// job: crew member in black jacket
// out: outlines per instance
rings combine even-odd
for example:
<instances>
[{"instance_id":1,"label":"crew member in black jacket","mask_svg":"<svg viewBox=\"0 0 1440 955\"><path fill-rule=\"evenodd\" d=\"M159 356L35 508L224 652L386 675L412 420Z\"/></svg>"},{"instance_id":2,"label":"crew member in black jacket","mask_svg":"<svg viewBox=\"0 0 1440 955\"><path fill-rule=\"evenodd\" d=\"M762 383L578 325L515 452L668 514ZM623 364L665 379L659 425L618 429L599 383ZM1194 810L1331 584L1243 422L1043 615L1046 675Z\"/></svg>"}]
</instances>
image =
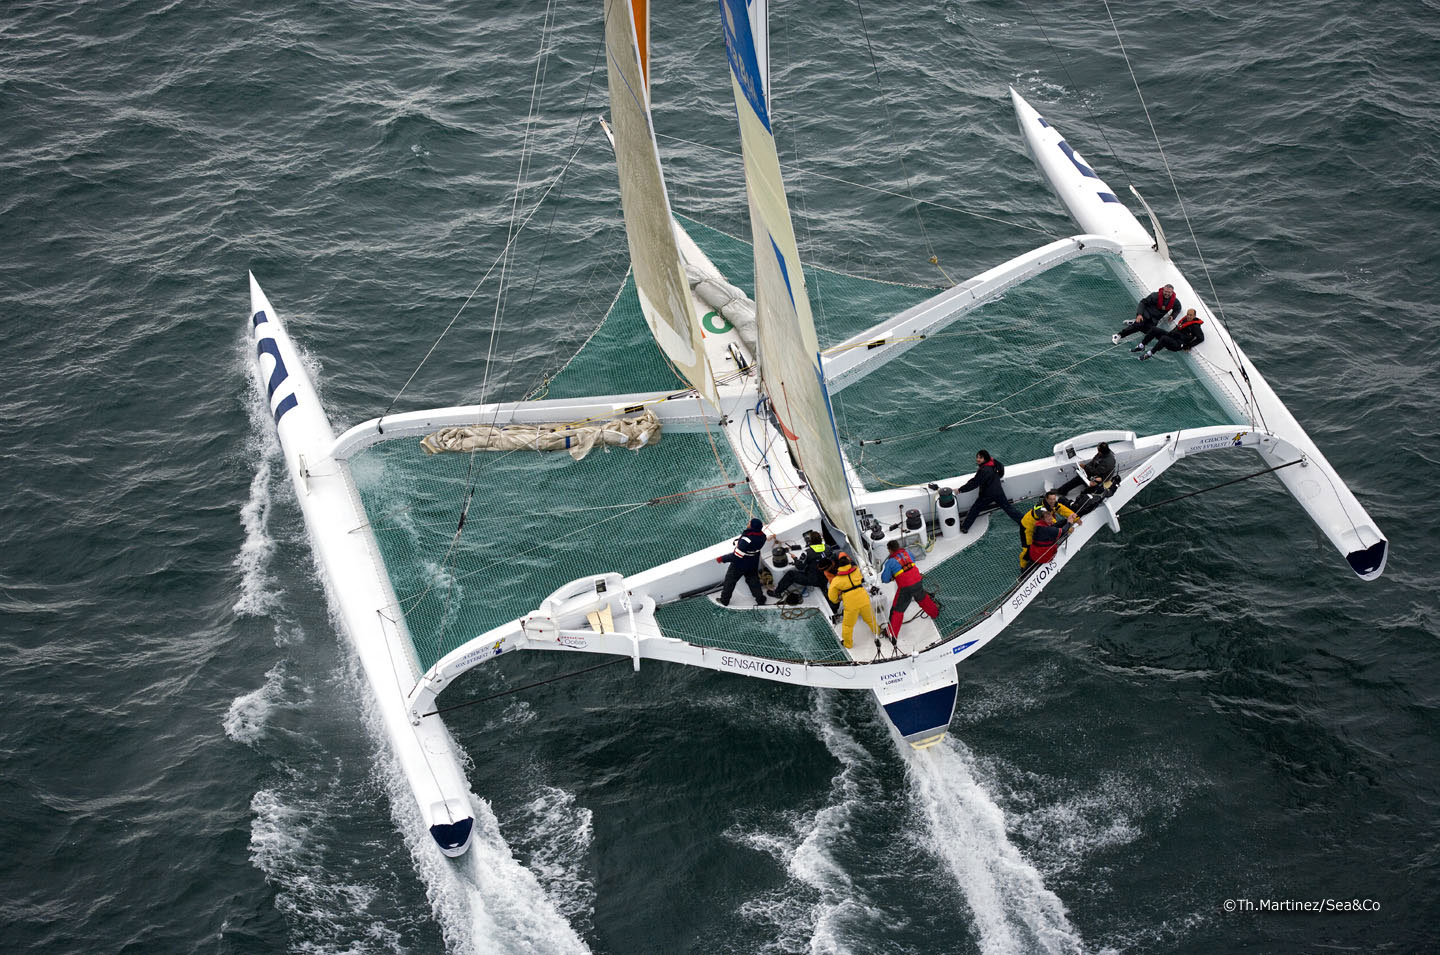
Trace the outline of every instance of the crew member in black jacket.
<instances>
[{"instance_id":1,"label":"crew member in black jacket","mask_svg":"<svg viewBox=\"0 0 1440 955\"><path fill-rule=\"evenodd\" d=\"M1172 285L1167 284L1144 298L1137 304L1137 313L1134 319L1126 323L1119 332L1112 336L1112 343L1118 344L1122 338L1135 333L1142 332L1148 333L1159 328L1167 320L1181 315L1181 305Z\"/></svg>"},{"instance_id":2,"label":"crew member in black jacket","mask_svg":"<svg viewBox=\"0 0 1440 955\"><path fill-rule=\"evenodd\" d=\"M961 534L967 533L987 503L1000 507L1020 525L1024 517L1009 501L1005 494L1002 483L1004 471L1003 465L983 449L976 453L977 470L974 476L957 490L962 493L978 487L977 497L963 521L960 530Z\"/></svg>"},{"instance_id":3,"label":"crew member in black jacket","mask_svg":"<svg viewBox=\"0 0 1440 955\"><path fill-rule=\"evenodd\" d=\"M729 564L719 600L720 604L728 606L737 582L743 576L757 605L764 605L766 601L758 575L761 553L768 536L763 532L763 522L757 518L753 518L746 529L735 541L732 552L716 558L717 562Z\"/></svg>"},{"instance_id":4,"label":"crew member in black jacket","mask_svg":"<svg viewBox=\"0 0 1440 955\"><path fill-rule=\"evenodd\" d=\"M1057 489L1061 497L1066 497L1069 491L1082 486L1086 486L1089 492L1101 493L1105 482L1116 476L1117 462L1107 443L1102 442L1097 445L1095 455L1087 462L1078 466L1076 476Z\"/></svg>"},{"instance_id":5,"label":"crew member in black jacket","mask_svg":"<svg viewBox=\"0 0 1440 955\"><path fill-rule=\"evenodd\" d=\"M1156 342L1138 356L1140 360L1147 360L1162 348L1172 351L1188 351L1204 341L1203 320L1196 316L1195 312L1192 308L1179 321L1172 331L1155 333ZM1147 339L1151 336L1147 333Z\"/></svg>"}]
</instances>

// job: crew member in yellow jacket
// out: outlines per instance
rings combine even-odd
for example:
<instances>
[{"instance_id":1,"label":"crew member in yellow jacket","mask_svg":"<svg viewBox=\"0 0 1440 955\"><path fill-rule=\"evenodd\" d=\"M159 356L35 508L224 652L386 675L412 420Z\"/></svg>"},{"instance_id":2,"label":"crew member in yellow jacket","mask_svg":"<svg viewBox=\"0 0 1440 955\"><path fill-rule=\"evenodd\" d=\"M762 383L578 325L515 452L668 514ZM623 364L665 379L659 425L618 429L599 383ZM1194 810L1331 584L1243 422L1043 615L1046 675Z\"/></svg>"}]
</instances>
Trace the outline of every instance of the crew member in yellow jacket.
<instances>
[{"instance_id":1,"label":"crew member in yellow jacket","mask_svg":"<svg viewBox=\"0 0 1440 955\"><path fill-rule=\"evenodd\" d=\"M1082 523L1071 508L1059 501L1059 495L1056 490L1046 491L1043 499L1022 517L1020 533L1022 544L1019 557L1022 570L1030 565L1029 551L1039 511L1048 509L1052 515L1058 515L1066 519L1074 526L1078 526Z\"/></svg>"},{"instance_id":2,"label":"crew member in yellow jacket","mask_svg":"<svg viewBox=\"0 0 1440 955\"><path fill-rule=\"evenodd\" d=\"M861 571L855 567L848 554L842 552L837 555L835 575L829 586L828 597L831 604L843 603L842 641L845 648L853 648L853 633L857 616L864 620L873 633L878 636L880 632L868 591Z\"/></svg>"}]
</instances>

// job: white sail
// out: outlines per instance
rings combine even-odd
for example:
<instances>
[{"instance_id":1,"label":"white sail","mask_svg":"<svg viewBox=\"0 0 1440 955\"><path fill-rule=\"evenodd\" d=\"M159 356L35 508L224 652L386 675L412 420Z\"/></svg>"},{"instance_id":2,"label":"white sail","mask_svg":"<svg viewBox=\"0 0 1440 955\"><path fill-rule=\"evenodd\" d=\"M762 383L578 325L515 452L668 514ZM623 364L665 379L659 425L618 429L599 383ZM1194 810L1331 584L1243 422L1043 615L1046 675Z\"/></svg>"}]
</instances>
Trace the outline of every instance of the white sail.
<instances>
[{"instance_id":1,"label":"white sail","mask_svg":"<svg viewBox=\"0 0 1440 955\"><path fill-rule=\"evenodd\" d=\"M771 125L766 0L721 0L720 6L741 135L755 258L755 291L761 376L780 426L820 508L832 524L854 542L860 540L830 404L825 388L819 348Z\"/></svg>"},{"instance_id":2,"label":"white sail","mask_svg":"<svg viewBox=\"0 0 1440 955\"><path fill-rule=\"evenodd\" d=\"M648 64L648 21L646 0L608 0L605 15L606 52L615 149L621 197L631 258L642 310L656 342L676 368L702 396L718 406L716 388L703 345L700 321L693 307L683 262L675 241L672 218L651 119Z\"/></svg>"}]
</instances>

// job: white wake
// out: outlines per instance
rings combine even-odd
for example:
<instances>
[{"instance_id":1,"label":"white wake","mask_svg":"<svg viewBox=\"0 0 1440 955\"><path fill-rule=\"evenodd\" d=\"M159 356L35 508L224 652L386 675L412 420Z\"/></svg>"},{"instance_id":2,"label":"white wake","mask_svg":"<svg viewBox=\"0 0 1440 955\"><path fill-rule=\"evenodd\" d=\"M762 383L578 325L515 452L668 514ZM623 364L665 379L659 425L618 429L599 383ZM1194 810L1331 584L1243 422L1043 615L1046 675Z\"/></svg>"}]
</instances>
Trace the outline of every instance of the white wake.
<instances>
[{"instance_id":1,"label":"white wake","mask_svg":"<svg viewBox=\"0 0 1440 955\"><path fill-rule=\"evenodd\" d=\"M1008 838L1005 814L977 780L976 760L969 750L952 735L927 751L904 750L913 808L926 827L925 843L954 878L971 912L980 949L988 955L1015 953L1081 953L1086 950L1059 897L1046 886L1038 870L1026 860Z\"/></svg>"},{"instance_id":2,"label":"white wake","mask_svg":"<svg viewBox=\"0 0 1440 955\"><path fill-rule=\"evenodd\" d=\"M353 698L363 702L365 724L377 753L373 770L387 793L393 819L405 843L449 951L481 955L573 955L590 951L564 914L590 919L594 891L577 890L565 877L572 867L567 854L536 856L546 884L515 858L488 803L471 794L476 826L470 850L458 860L444 857L427 831L412 792L389 748L366 681L332 604L329 617L345 656L344 679ZM300 933L299 947L312 952L402 951L402 931L370 914L375 901L388 892L380 875L353 871L331 850L347 831L335 815L357 807L346 794L327 789L304 770L289 770L286 781L256 793L252 800L251 859L278 890L276 904ZM284 595L268 568L276 544L269 533L272 467L281 455L265 393L246 348L242 351L249 381L250 448L256 459L249 499L240 512L246 537L234 562L241 571L240 595L233 609L238 616L276 615ZM264 738L269 714L286 704L287 683L283 661L267 672L265 685L234 700L224 721L229 738L253 745ZM555 815L536 811L535 826L572 825L571 843L582 857L589 846L589 812L563 805ZM289 482L281 480L278 495L299 513ZM283 647L295 643L276 619L276 644Z\"/></svg>"}]
</instances>

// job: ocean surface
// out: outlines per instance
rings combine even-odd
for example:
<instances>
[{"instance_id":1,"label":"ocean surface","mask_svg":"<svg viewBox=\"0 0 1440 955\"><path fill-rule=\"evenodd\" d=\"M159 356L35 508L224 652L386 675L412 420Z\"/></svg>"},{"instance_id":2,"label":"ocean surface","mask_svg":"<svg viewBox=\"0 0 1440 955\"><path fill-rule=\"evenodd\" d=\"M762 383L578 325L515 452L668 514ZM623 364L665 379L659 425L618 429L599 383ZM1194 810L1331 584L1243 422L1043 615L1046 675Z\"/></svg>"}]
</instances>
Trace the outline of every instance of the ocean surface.
<instances>
[{"instance_id":1,"label":"ocean surface","mask_svg":"<svg viewBox=\"0 0 1440 955\"><path fill-rule=\"evenodd\" d=\"M1083 553L1016 625L960 671L960 704L947 743L921 757L897 750L867 694L819 693L653 663L561 681L451 715L483 816L509 848L449 862L435 854L365 705L368 689L327 607L299 510L246 362L247 269L254 270L304 352L336 430L386 411L519 396L573 355L610 303L627 267L610 154L595 120L606 111L600 4L307 2L258 13L236 4L48 1L0 8L0 301L8 345L0 431L0 947L9 952L596 953L1420 952L1433 950L1440 916L1440 617L1436 594L1439 486L1440 8L1435 2L1111 3L1075 2L776 3L771 22L775 114L804 256L856 274L928 285L961 279L1072 229L1022 150L1007 96L1012 83L1126 196L1133 181L1164 221L1174 255L1393 542L1382 579L1359 582L1274 478L1257 479L1129 518ZM721 230L748 235L731 97L715 3L657 4L652 54L656 116L676 208ZM454 689L466 699L568 671L574 662L525 654ZM1164 489L1196 491L1253 469L1231 460L1173 468ZM563 170L516 244L501 304L491 263ZM1369 900L1369 911L1268 911L1267 903Z\"/></svg>"}]
</instances>

